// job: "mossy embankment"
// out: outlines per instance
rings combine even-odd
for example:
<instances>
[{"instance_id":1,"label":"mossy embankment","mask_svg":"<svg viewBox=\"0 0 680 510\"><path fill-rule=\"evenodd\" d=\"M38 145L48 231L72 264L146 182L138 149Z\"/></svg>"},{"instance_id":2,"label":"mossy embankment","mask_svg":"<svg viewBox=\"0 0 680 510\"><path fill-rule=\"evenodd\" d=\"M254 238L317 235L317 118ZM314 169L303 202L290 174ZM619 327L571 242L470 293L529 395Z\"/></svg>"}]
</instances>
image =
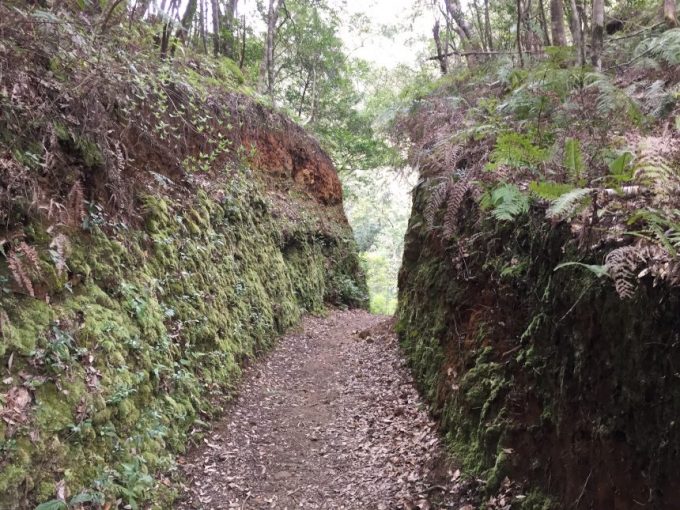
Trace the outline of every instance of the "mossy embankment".
<instances>
[{"instance_id":1,"label":"mossy embankment","mask_svg":"<svg viewBox=\"0 0 680 510\"><path fill-rule=\"evenodd\" d=\"M219 412L237 382L243 364L272 345L278 335L297 323L302 313L322 311L327 303L342 306L366 306L366 289L350 227L344 215L340 184L330 159L300 127L250 98L233 63L188 56L184 61L159 62L143 26L136 44L115 34L91 42L83 20L65 15L56 23L32 23L31 13L2 8L17 23L6 25L0 53L2 84L0 128L0 219L0 489L0 508L32 508L38 503L59 498L103 505L118 500L123 505L169 508L173 497L174 456L186 448L189 436Z\"/></svg>"},{"instance_id":2,"label":"mossy embankment","mask_svg":"<svg viewBox=\"0 0 680 510\"><path fill-rule=\"evenodd\" d=\"M420 386L429 399L455 455L465 468L487 480L492 490L507 476L551 495L552 501L534 495L523 501L526 508L579 507L590 508L672 508L679 496L676 469L680 456L680 432L677 421L680 410L680 383L677 370L680 363L679 322L680 296L678 289L644 279L633 298L622 301L611 282L600 279L583 267L571 266L555 270L560 263L577 260L597 265L605 254L597 250L583 257L567 224L552 225L544 220L544 209L536 205L513 221L498 221L468 200L463 208L468 212L460 218L459 244L450 244L433 235L423 215L434 188L426 182L416 188L399 284L398 333Z\"/></svg>"}]
</instances>

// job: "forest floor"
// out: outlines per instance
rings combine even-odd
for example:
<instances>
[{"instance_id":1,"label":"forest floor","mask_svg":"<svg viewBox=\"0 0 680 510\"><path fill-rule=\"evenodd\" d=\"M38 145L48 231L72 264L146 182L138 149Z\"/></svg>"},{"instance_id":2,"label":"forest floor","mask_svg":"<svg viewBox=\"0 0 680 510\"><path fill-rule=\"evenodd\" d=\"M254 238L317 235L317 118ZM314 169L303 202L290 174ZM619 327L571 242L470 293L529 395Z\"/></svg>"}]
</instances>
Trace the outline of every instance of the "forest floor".
<instances>
[{"instance_id":1,"label":"forest floor","mask_svg":"<svg viewBox=\"0 0 680 510\"><path fill-rule=\"evenodd\" d=\"M298 330L281 338L274 349L264 358L247 369L237 397L200 446L194 448L179 462L186 478L179 509L249 509L272 508L359 509L392 509L473 508L476 490L448 460L435 425L418 393L400 352L390 318L372 315L362 311L333 311L326 317L307 317Z\"/></svg>"}]
</instances>

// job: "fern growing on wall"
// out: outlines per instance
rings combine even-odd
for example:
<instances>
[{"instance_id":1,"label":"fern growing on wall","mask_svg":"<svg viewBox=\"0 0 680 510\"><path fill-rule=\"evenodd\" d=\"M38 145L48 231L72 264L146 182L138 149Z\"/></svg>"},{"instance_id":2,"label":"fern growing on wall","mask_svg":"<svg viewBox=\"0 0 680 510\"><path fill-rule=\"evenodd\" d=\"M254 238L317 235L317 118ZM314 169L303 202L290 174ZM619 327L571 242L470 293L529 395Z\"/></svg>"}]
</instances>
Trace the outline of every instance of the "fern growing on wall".
<instances>
[{"instance_id":1,"label":"fern growing on wall","mask_svg":"<svg viewBox=\"0 0 680 510\"><path fill-rule=\"evenodd\" d=\"M529 197L524 193L514 184L502 184L484 195L480 204L484 208L488 208L494 218L501 221L512 221L529 210Z\"/></svg>"},{"instance_id":2,"label":"fern growing on wall","mask_svg":"<svg viewBox=\"0 0 680 510\"><path fill-rule=\"evenodd\" d=\"M475 193L477 190L476 184L468 178L460 177L450 175L441 179L439 183L434 186L424 210L424 217L429 229L434 229L438 212L445 206L445 211L442 225L442 234L446 237L450 237L455 232L458 215L462 207L464 201L469 192Z\"/></svg>"}]
</instances>

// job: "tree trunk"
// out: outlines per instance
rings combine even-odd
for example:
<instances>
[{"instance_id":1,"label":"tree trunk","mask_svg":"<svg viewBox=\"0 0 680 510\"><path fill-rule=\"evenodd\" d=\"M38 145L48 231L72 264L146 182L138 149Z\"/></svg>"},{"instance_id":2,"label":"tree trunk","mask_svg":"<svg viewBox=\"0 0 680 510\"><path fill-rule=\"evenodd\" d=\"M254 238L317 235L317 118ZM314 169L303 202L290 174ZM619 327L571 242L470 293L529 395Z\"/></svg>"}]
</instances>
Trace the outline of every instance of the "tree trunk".
<instances>
[{"instance_id":1,"label":"tree trunk","mask_svg":"<svg viewBox=\"0 0 680 510\"><path fill-rule=\"evenodd\" d=\"M602 68L602 53L604 42L604 0L593 0L592 9L592 38L591 45L592 49L591 58L592 63L600 72Z\"/></svg>"},{"instance_id":2,"label":"tree trunk","mask_svg":"<svg viewBox=\"0 0 680 510\"><path fill-rule=\"evenodd\" d=\"M244 14L242 17L242 35L241 48L239 64L239 69L242 70L244 65L245 60L246 46L246 19Z\"/></svg>"},{"instance_id":3,"label":"tree trunk","mask_svg":"<svg viewBox=\"0 0 680 510\"><path fill-rule=\"evenodd\" d=\"M200 16L200 32L202 45L204 53L206 54L208 53L207 44L206 31L207 33L206 26L206 0L201 0L199 18Z\"/></svg>"},{"instance_id":4,"label":"tree trunk","mask_svg":"<svg viewBox=\"0 0 680 510\"><path fill-rule=\"evenodd\" d=\"M570 23L570 28L572 35L573 44L577 54L577 63L579 66L583 65L585 61L584 54L584 49L582 28L582 24L578 8L575 0L570 0L570 8L571 12Z\"/></svg>"},{"instance_id":5,"label":"tree trunk","mask_svg":"<svg viewBox=\"0 0 680 510\"><path fill-rule=\"evenodd\" d=\"M238 39L238 35L236 32L236 16L235 18L238 2L238 0L228 0L228 1L225 13L225 26L226 30L225 51L226 55L233 60L236 60L236 43Z\"/></svg>"},{"instance_id":6,"label":"tree trunk","mask_svg":"<svg viewBox=\"0 0 680 510\"><path fill-rule=\"evenodd\" d=\"M540 23L543 33L544 42L545 46L551 46L551 41L547 23L547 19L545 11L544 0L538 0L539 11Z\"/></svg>"},{"instance_id":7,"label":"tree trunk","mask_svg":"<svg viewBox=\"0 0 680 510\"><path fill-rule=\"evenodd\" d=\"M220 53L220 17L219 0L211 0L212 19L213 29L213 51L215 56L218 56Z\"/></svg>"},{"instance_id":8,"label":"tree trunk","mask_svg":"<svg viewBox=\"0 0 680 510\"><path fill-rule=\"evenodd\" d=\"M176 37L180 42L184 43L188 35L194 20L198 5L197 0L189 0L185 11L181 19L180 24L178 28L176 33Z\"/></svg>"},{"instance_id":9,"label":"tree trunk","mask_svg":"<svg viewBox=\"0 0 680 510\"><path fill-rule=\"evenodd\" d=\"M674 28L678 26L678 23L676 15L676 0L663 0L663 8L664 18L666 23L669 28Z\"/></svg>"},{"instance_id":10,"label":"tree trunk","mask_svg":"<svg viewBox=\"0 0 680 510\"><path fill-rule=\"evenodd\" d=\"M489 5L489 0L485 0L485 28L487 35L487 40L489 51L494 51L492 32L490 20Z\"/></svg>"},{"instance_id":11,"label":"tree trunk","mask_svg":"<svg viewBox=\"0 0 680 510\"><path fill-rule=\"evenodd\" d=\"M460 29L469 43L474 43L473 38L474 40L475 34L474 29L470 23L466 20L459 0L445 0L447 11L451 17L453 19Z\"/></svg>"},{"instance_id":12,"label":"tree trunk","mask_svg":"<svg viewBox=\"0 0 680 510\"><path fill-rule=\"evenodd\" d=\"M517 14L516 33L516 42L517 48L520 67L524 67L524 63L522 51L521 36L521 31L522 11L521 0L517 0L516 3Z\"/></svg>"},{"instance_id":13,"label":"tree trunk","mask_svg":"<svg viewBox=\"0 0 680 510\"><path fill-rule=\"evenodd\" d=\"M270 99L273 107L275 106L274 89L274 46L276 34L278 17L281 4L281 0L269 0L269 5L267 19L267 30L265 42L265 52L260 71L260 79L258 85L258 90L262 93L266 92Z\"/></svg>"},{"instance_id":14,"label":"tree trunk","mask_svg":"<svg viewBox=\"0 0 680 510\"><path fill-rule=\"evenodd\" d=\"M558 46L566 46L567 43L564 22L564 8L562 0L550 0L550 5L551 27L553 45Z\"/></svg>"},{"instance_id":15,"label":"tree trunk","mask_svg":"<svg viewBox=\"0 0 680 510\"><path fill-rule=\"evenodd\" d=\"M472 4L475 14L476 20L477 30L480 35L480 40L482 48L486 51L487 50L486 33L482 19L481 12L477 0L473 0Z\"/></svg>"},{"instance_id":16,"label":"tree trunk","mask_svg":"<svg viewBox=\"0 0 680 510\"><path fill-rule=\"evenodd\" d=\"M433 36L435 43L437 54L437 59L439 63L441 74L444 75L448 73L448 68L447 57L445 56L446 50L443 50L440 35L440 29L439 20L436 20L433 29Z\"/></svg>"}]
</instances>

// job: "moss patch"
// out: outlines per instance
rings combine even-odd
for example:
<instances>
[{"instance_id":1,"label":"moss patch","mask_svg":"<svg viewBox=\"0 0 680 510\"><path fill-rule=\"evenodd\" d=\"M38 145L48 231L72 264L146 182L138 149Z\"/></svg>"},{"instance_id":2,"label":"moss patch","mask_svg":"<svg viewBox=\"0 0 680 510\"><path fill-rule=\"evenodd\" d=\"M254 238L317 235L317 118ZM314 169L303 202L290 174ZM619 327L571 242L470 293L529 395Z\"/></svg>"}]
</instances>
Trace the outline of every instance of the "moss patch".
<instances>
[{"instance_id":1,"label":"moss patch","mask_svg":"<svg viewBox=\"0 0 680 510\"><path fill-rule=\"evenodd\" d=\"M166 509L172 496L155 475L172 468L174 453L185 449L188 432L198 419L205 420L217 413L239 377L241 363L271 346L278 335L297 322L304 311L321 311L326 300L348 305L363 304L366 290L349 229L342 219L341 207L305 206L305 218L294 223L271 211L266 189L255 179L236 175L221 191L219 201L199 191L190 203L154 193L138 197L143 209L143 228L118 231L106 223L91 226L89 233L72 234L68 265L70 271L68 289L54 290L51 304L28 298L3 298L3 308L8 310L9 325L3 328L3 367L12 355L11 384L0 386L2 393L21 380L31 387L32 402L25 425L3 429L4 459L0 465L0 505L31 504L53 498L56 481L64 479L72 495L87 489L101 493L107 500L146 501Z\"/></svg>"}]
</instances>

